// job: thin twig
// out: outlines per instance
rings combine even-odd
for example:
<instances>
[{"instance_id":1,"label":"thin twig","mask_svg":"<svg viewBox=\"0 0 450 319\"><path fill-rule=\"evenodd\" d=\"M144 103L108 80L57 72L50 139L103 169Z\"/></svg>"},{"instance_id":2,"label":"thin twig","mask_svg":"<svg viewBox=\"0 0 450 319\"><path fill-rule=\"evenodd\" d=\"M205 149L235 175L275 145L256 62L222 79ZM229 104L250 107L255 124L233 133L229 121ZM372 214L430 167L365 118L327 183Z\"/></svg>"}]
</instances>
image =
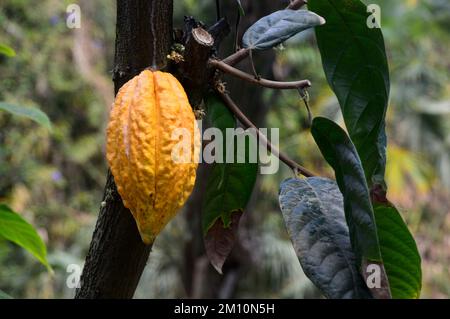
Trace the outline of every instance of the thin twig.
<instances>
[{"instance_id":1,"label":"thin twig","mask_svg":"<svg viewBox=\"0 0 450 319\"><path fill-rule=\"evenodd\" d=\"M216 59L210 59L208 63L210 66L216 68L224 72L246 81L255 84L265 87L276 89L301 89L306 88L311 86L310 81L306 80L297 81L289 82L283 82L273 81L261 78L257 79L251 75L246 73L231 66L223 62Z\"/></svg>"},{"instance_id":2,"label":"thin twig","mask_svg":"<svg viewBox=\"0 0 450 319\"><path fill-rule=\"evenodd\" d=\"M252 70L252 71L254 75L255 79L260 80L261 78L258 74L255 67L253 57L252 50L249 50L249 57Z\"/></svg>"},{"instance_id":3,"label":"thin twig","mask_svg":"<svg viewBox=\"0 0 450 319\"><path fill-rule=\"evenodd\" d=\"M249 56L249 54L250 50L246 48L243 48L234 53L221 61L231 66L237 64Z\"/></svg>"},{"instance_id":4,"label":"thin twig","mask_svg":"<svg viewBox=\"0 0 450 319\"><path fill-rule=\"evenodd\" d=\"M308 126L311 127L312 125L312 113L309 104L309 94L307 90L305 89L299 89L299 93L302 101L304 102L308 115Z\"/></svg>"},{"instance_id":5,"label":"thin twig","mask_svg":"<svg viewBox=\"0 0 450 319\"><path fill-rule=\"evenodd\" d=\"M228 94L217 90L217 92L221 97L223 101L227 107L246 128L253 128L257 133L259 139L266 145L268 149L273 155L277 157L294 171L299 173L306 177L312 177L316 175L312 172L300 165L290 158L284 153L279 150L268 141L267 137L263 135L255 125L244 115L240 109L231 98Z\"/></svg>"}]
</instances>

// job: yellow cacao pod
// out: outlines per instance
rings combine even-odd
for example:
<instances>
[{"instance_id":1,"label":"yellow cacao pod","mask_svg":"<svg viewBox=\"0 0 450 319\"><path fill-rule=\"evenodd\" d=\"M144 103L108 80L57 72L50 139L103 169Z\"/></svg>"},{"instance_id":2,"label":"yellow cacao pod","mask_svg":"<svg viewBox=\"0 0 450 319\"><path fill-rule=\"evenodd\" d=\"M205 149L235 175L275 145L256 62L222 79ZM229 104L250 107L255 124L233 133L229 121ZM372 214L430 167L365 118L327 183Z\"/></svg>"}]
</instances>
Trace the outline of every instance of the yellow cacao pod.
<instances>
[{"instance_id":1,"label":"yellow cacao pod","mask_svg":"<svg viewBox=\"0 0 450 319\"><path fill-rule=\"evenodd\" d=\"M129 209L134 217L142 239L146 244L150 244L164 227L184 204L192 191L195 182L197 165L199 156L200 136L194 114L184 90L176 78L169 73L145 70L122 86L117 95L111 111L107 132L107 158L109 165L125 207ZM188 148L184 163L174 159L174 148L180 141L173 138L172 134L175 129L190 133Z\"/></svg>"}]
</instances>

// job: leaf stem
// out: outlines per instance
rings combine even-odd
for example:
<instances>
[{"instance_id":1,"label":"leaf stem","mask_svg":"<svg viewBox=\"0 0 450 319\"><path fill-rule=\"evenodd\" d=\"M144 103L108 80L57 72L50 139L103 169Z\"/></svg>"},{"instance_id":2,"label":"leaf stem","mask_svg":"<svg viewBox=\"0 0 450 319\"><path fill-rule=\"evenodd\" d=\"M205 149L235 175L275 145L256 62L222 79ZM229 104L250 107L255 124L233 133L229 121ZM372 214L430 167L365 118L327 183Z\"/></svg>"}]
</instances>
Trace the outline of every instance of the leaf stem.
<instances>
[{"instance_id":1,"label":"leaf stem","mask_svg":"<svg viewBox=\"0 0 450 319\"><path fill-rule=\"evenodd\" d=\"M274 146L268 141L267 137L263 135L255 125L244 115L240 109L227 93L217 90L216 90L218 94L221 98L227 107L246 128L252 128L256 130L259 139L262 140L272 154L277 157L288 166L297 173L297 172L306 177L311 177L315 176L315 174L297 163L293 160L287 155Z\"/></svg>"},{"instance_id":2,"label":"leaf stem","mask_svg":"<svg viewBox=\"0 0 450 319\"><path fill-rule=\"evenodd\" d=\"M261 78L258 74L257 72L254 64L252 50L249 50L249 57L252 70L253 74L256 80L257 78L258 82Z\"/></svg>"},{"instance_id":3,"label":"leaf stem","mask_svg":"<svg viewBox=\"0 0 450 319\"><path fill-rule=\"evenodd\" d=\"M241 79L251 83L259 85L265 87L276 89L301 89L306 88L311 86L310 80L305 80L289 82L282 82L269 80L261 78L256 78L244 72L233 67L222 61L215 59L210 59L208 63L210 66Z\"/></svg>"}]
</instances>

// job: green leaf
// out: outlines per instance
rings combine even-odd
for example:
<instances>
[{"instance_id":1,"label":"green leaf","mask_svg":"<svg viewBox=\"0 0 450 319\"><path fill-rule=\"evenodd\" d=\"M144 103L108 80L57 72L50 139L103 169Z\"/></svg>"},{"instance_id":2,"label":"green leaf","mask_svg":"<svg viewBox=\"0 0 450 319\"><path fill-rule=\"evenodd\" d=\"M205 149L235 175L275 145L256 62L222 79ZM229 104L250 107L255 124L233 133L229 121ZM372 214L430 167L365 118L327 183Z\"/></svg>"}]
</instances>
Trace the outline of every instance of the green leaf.
<instances>
[{"instance_id":1,"label":"green leaf","mask_svg":"<svg viewBox=\"0 0 450 319\"><path fill-rule=\"evenodd\" d=\"M233 115L223 103L217 95L212 94L207 97L206 105L207 107L207 116L206 121L210 127L214 127L219 129L225 136L226 128L236 128L236 121Z\"/></svg>"},{"instance_id":2,"label":"green leaf","mask_svg":"<svg viewBox=\"0 0 450 319\"><path fill-rule=\"evenodd\" d=\"M37 108L20 106L4 102L0 102L0 109L16 115L28 118L38 123L46 128L51 131L51 124L49 119L46 114Z\"/></svg>"},{"instance_id":3,"label":"green leaf","mask_svg":"<svg viewBox=\"0 0 450 319\"><path fill-rule=\"evenodd\" d=\"M421 289L421 282L422 278L421 267L421 259L414 239L396 208L388 203L383 204L379 203L374 204L374 210L377 226L381 252L391 291L392 297L396 299L404 299L419 298Z\"/></svg>"},{"instance_id":4,"label":"green leaf","mask_svg":"<svg viewBox=\"0 0 450 319\"><path fill-rule=\"evenodd\" d=\"M331 120L319 117L314 119L311 130L312 134L324 157L327 161L334 169L337 183L344 198L344 208L346 220L349 230L351 243L356 257L356 262L363 276L367 280L370 274L368 266L372 264L377 265L380 270L381 286L370 290L375 298L389 298L390 294L380 250L375 219L368 189L360 159L356 150L350 139L342 128Z\"/></svg>"},{"instance_id":5,"label":"green leaf","mask_svg":"<svg viewBox=\"0 0 450 319\"><path fill-rule=\"evenodd\" d=\"M311 132L323 155L329 164L333 167L339 188L344 196L344 204L347 223L348 223L353 246L358 260L358 265L361 265L361 259L364 258L375 261L381 261L375 222L372 206L370 199L369 192L359 158L354 146L343 129L338 125L329 119L321 117L317 117L313 121Z\"/></svg>"},{"instance_id":6,"label":"green leaf","mask_svg":"<svg viewBox=\"0 0 450 319\"><path fill-rule=\"evenodd\" d=\"M225 227L229 227L231 212L238 211L244 209L252 192L254 184L256 180L258 163L249 163L247 157L245 163L225 163L226 154L232 152L235 156L237 143L234 143L235 147L231 149L224 144L224 163L214 163L207 183L203 211L204 216L203 221L203 230L204 235L220 216L224 223ZM235 118L218 97L213 96L208 99L208 120L212 126L221 130L225 139L227 128L235 128L236 124ZM246 155L248 156L251 146L247 143Z\"/></svg>"},{"instance_id":7,"label":"green leaf","mask_svg":"<svg viewBox=\"0 0 450 319\"><path fill-rule=\"evenodd\" d=\"M275 47L300 32L313 27L324 24L325 20L320 16L312 12L305 10L294 10L287 9L283 10L280 10L262 18L252 25L245 33L243 37L243 46L246 48L262 50Z\"/></svg>"},{"instance_id":8,"label":"green leaf","mask_svg":"<svg viewBox=\"0 0 450 319\"><path fill-rule=\"evenodd\" d=\"M2 54L8 57L14 57L16 54L15 50L12 48L4 44L1 44L0 42L0 54Z\"/></svg>"},{"instance_id":9,"label":"green leaf","mask_svg":"<svg viewBox=\"0 0 450 319\"><path fill-rule=\"evenodd\" d=\"M365 5L358 0L312 0L307 2L309 8L326 19L327 24L315 30L324 70L328 81L339 101L347 129L361 159L367 182L371 188L373 183L384 184L384 174L386 162L386 140L384 122L388 102L390 82L388 66L383 36L379 28L368 28L367 23L368 13Z\"/></svg>"},{"instance_id":10,"label":"green leaf","mask_svg":"<svg viewBox=\"0 0 450 319\"><path fill-rule=\"evenodd\" d=\"M360 273L355 261L355 257L351 246L348 227L345 220L342 195L335 181L320 177L312 177L305 179L287 179L281 184L280 189L279 201L288 232L291 238L297 255L305 273L327 298L368 298L372 297Z\"/></svg>"},{"instance_id":11,"label":"green leaf","mask_svg":"<svg viewBox=\"0 0 450 319\"><path fill-rule=\"evenodd\" d=\"M386 161L386 151L385 116L387 108L390 88L389 72L382 31L377 28L368 28L367 23L368 13L365 5L357 0L340 1L336 0L309 0L309 8L324 16L327 21L326 25L316 29L317 42L321 53L323 66L329 83L338 98L349 134L356 147L364 169L365 178L371 189L381 253L391 289L391 293L394 298L415 298L419 296L421 279L420 258L414 240L396 209L386 199L384 180ZM402 253L399 249L404 241L409 247ZM405 268L406 263L410 266Z\"/></svg>"},{"instance_id":12,"label":"green leaf","mask_svg":"<svg viewBox=\"0 0 450 319\"><path fill-rule=\"evenodd\" d=\"M0 238L10 241L20 246L28 251L50 270L52 270L47 260L47 251L44 243L32 225L25 220L18 214L10 209L7 205L0 204Z\"/></svg>"},{"instance_id":13,"label":"green leaf","mask_svg":"<svg viewBox=\"0 0 450 319\"><path fill-rule=\"evenodd\" d=\"M223 163L213 163L211 171L207 181L202 210L202 226L205 239L205 245L208 256L213 265L219 272L234 243L234 232L237 226L239 219L234 215L242 213L250 197L256 180L258 165L257 163L249 163L248 158L249 151L253 149L249 143L245 144L247 145L245 163L225 163L227 153L231 153L236 158L236 151L237 142L234 148L226 147L223 153L224 158ZM235 128L236 124L234 117L218 97L214 96L210 96L207 101L208 111L208 121L212 127L218 128L222 133L225 139L227 128ZM218 226L221 229L228 229L226 233L217 231ZM216 244L224 237L225 239L220 245Z\"/></svg>"}]
</instances>

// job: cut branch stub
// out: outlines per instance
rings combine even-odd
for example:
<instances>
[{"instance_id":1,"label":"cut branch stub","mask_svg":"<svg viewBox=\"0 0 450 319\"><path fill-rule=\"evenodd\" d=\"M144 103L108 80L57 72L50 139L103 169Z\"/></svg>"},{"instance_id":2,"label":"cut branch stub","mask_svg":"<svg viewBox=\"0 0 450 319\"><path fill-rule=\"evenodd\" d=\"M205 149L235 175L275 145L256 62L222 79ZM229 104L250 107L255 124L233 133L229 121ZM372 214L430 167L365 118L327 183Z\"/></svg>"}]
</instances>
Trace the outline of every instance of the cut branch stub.
<instances>
[{"instance_id":1,"label":"cut branch stub","mask_svg":"<svg viewBox=\"0 0 450 319\"><path fill-rule=\"evenodd\" d=\"M192 30L192 35L197 42L201 45L209 47L213 45L214 43L214 39L209 32L200 27L199 27Z\"/></svg>"},{"instance_id":2,"label":"cut branch stub","mask_svg":"<svg viewBox=\"0 0 450 319\"><path fill-rule=\"evenodd\" d=\"M206 66L208 60L212 53L214 42L213 36L207 31L201 27L197 27L192 29L190 36L187 38L185 46L184 62L182 62L179 69L180 79L181 82L186 91L189 92L189 99L191 104L195 109L199 106L205 93L205 89L212 75L210 70Z\"/></svg>"}]
</instances>

